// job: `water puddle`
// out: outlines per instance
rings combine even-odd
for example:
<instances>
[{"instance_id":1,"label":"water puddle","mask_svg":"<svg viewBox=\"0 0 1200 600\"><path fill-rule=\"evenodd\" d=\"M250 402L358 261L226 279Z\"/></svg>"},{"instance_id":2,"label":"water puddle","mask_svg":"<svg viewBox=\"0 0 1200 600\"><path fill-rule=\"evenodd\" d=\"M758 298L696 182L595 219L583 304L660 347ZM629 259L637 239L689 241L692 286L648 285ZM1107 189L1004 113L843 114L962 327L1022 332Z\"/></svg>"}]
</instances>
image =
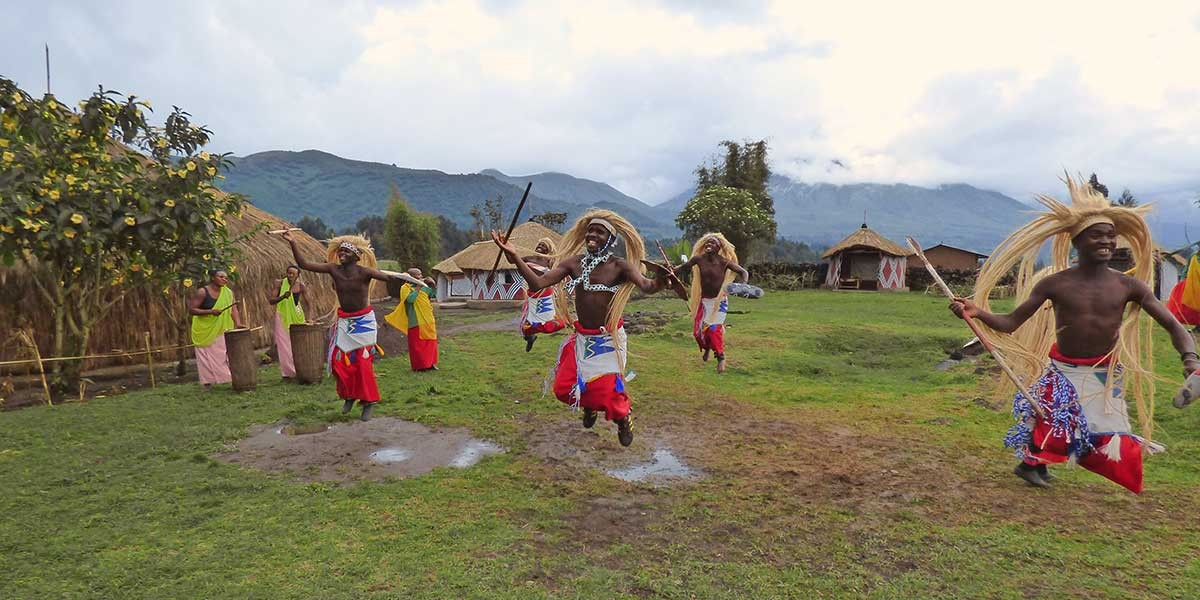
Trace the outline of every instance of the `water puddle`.
<instances>
[{"instance_id":1,"label":"water puddle","mask_svg":"<svg viewBox=\"0 0 1200 600\"><path fill-rule=\"evenodd\" d=\"M957 360L949 359L945 359L936 365L936 370L941 371L947 371L952 368L952 367L961 363L961 361Z\"/></svg>"},{"instance_id":2,"label":"water puddle","mask_svg":"<svg viewBox=\"0 0 1200 600\"><path fill-rule=\"evenodd\" d=\"M483 457L504 452L503 448L491 442L482 440L472 440L467 442L455 457L450 461L449 466L456 468L468 468L479 462Z\"/></svg>"},{"instance_id":3,"label":"water puddle","mask_svg":"<svg viewBox=\"0 0 1200 600\"><path fill-rule=\"evenodd\" d=\"M280 435L305 435L321 433L328 431L332 426L328 424L302 425L295 425L287 424L276 429L276 433Z\"/></svg>"},{"instance_id":4,"label":"water puddle","mask_svg":"<svg viewBox=\"0 0 1200 600\"><path fill-rule=\"evenodd\" d=\"M391 464L403 462L408 460L412 457L412 453L407 449L399 447L391 447L378 450L369 454L369 459L377 463L384 464Z\"/></svg>"},{"instance_id":5,"label":"water puddle","mask_svg":"<svg viewBox=\"0 0 1200 600\"><path fill-rule=\"evenodd\" d=\"M696 479L702 474L697 470L687 466L667 448L658 448L650 461L633 465L619 469L611 469L606 472L611 476L624 481L640 483L650 480L675 479Z\"/></svg>"}]
</instances>

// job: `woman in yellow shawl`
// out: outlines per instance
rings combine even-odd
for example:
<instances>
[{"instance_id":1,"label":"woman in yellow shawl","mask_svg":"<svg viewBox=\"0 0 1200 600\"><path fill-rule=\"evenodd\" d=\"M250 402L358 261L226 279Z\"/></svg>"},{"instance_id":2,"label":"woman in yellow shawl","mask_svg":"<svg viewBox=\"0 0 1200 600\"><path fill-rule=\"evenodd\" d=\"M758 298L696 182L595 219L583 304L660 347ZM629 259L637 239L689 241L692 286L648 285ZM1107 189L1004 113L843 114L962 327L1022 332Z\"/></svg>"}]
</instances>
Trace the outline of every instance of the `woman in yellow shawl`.
<instances>
[{"instance_id":1,"label":"woman in yellow shawl","mask_svg":"<svg viewBox=\"0 0 1200 600\"><path fill-rule=\"evenodd\" d=\"M407 282L402 285L399 298L402 303L384 319L394 327L406 332L411 367L413 371L422 371L437 370L438 354L436 324L430 298L437 295L429 280L424 280L425 286L419 287ZM413 268L407 274L419 280L422 276L420 269Z\"/></svg>"},{"instance_id":2,"label":"woman in yellow shawl","mask_svg":"<svg viewBox=\"0 0 1200 600\"><path fill-rule=\"evenodd\" d=\"M232 292L228 286L228 275L223 269L213 273L210 283L197 290L189 300L189 311L192 316L191 336L196 355L199 378L204 390L208 391L212 384L231 382L231 378L226 351L224 333L232 328L242 328L241 319Z\"/></svg>"},{"instance_id":3,"label":"woman in yellow shawl","mask_svg":"<svg viewBox=\"0 0 1200 600\"><path fill-rule=\"evenodd\" d=\"M300 268L293 265L287 268L284 278L280 279L278 296L269 300L276 308L274 336L282 378L289 379L295 377L295 370L290 338L290 327L294 324L301 324L305 322L305 315L301 302L306 288L300 280Z\"/></svg>"}]
</instances>

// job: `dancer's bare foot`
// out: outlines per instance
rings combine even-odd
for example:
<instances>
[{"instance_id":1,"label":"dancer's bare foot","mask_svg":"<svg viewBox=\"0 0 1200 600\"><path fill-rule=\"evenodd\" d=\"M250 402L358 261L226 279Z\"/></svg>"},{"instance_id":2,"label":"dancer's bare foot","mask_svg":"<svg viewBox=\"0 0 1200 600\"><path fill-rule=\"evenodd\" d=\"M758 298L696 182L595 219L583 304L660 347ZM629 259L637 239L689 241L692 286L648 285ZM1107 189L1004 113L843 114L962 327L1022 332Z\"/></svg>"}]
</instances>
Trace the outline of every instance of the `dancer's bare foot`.
<instances>
[{"instance_id":1,"label":"dancer's bare foot","mask_svg":"<svg viewBox=\"0 0 1200 600\"><path fill-rule=\"evenodd\" d=\"M725 372L726 365L726 361L724 357L719 357L717 361L717 365L716 370L719 375Z\"/></svg>"},{"instance_id":2,"label":"dancer's bare foot","mask_svg":"<svg viewBox=\"0 0 1200 600\"><path fill-rule=\"evenodd\" d=\"M709 349L705 349L702 356L702 361L706 363L709 359L710 351Z\"/></svg>"}]
</instances>

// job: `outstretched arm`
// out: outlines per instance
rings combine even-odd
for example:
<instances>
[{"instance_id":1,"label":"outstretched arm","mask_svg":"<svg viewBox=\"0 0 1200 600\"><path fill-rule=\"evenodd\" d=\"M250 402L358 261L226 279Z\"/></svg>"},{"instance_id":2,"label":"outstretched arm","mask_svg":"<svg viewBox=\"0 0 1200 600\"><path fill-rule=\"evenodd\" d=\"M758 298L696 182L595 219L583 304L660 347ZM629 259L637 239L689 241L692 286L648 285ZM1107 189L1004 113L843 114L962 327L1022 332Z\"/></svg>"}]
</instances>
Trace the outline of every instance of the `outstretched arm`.
<instances>
[{"instance_id":1,"label":"outstretched arm","mask_svg":"<svg viewBox=\"0 0 1200 600\"><path fill-rule=\"evenodd\" d=\"M739 274L742 283L748 283L748 279L749 275L748 271L735 262L729 260L727 264L727 269Z\"/></svg>"},{"instance_id":2,"label":"outstretched arm","mask_svg":"<svg viewBox=\"0 0 1200 600\"><path fill-rule=\"evenodd\" d=\"M507 259L515 265L527 284L528 292L536 292L550 287L558 283L571 273L569 266L570 259L561 262L542 274L535 272L526 261L516 254L516 248L506 240L502 240L498 232L492 229L491 236L493 241L504 253Z\"/></svg>"},{"instance_id":3,"label":"outstretched arm","mask_svg":"<svg viewBox=\"0 0 1200 600\"><path fill-rule=\"evenodd\" d=\"M628 281L632 282L638 289L647 294L652 294L656 293L664 288L667 277L658 277L651 279L645 277L636 263L622 259L620 263L624 277Z\"/></svg>"},{"instance_id":4,"label":"outstretched arm","mask_svg":"<svg viewBox=\"0 0 1200 600\"><path fill-rule=\"evenodd\" d=\"M292 236L290 231L284 231L281 237L288 242L291 248L296 265L305 270L324 273L330 273L334 266L328 263L312 263L305 260L300 254L295 240Z\"/></svg>"},{"instance_id":5,"label":"outstretched arm","mask_svg":"<svg viewBox=\"0 0 1200 600\"><path fill-rule=\"evenodd\" d=\"M412 284L418 287L426 287L424 282L406 273L384 272L374 268L366 267L361 267L371 278L383 281L400 281Z\"/></svg>"},{"instance_id":6,"label":"outstretched arm","mask_svg":"<svg viewBox=\"0 0 1200 600\"><path fill-rule=\"evenodd\" d=\"M1142 281L1134 280L1134 291L1135 301L1170 334L1175 349L1180 353L1186 376L1200 369L1200 357L1196 353L1195 341L1190 333L1186 329L1154 295L1152 289Z\"/></svg>"},{"instance_id":7,"label":"outstretched arm","mask_svg":"<svg viewBox=\"0 0 1200 600\"><path fill-rule=\"evenodd\" d=\"M965 298L955 298L950 306L950 310L961 318L975 318L995 330L1006 333L1011 333L1017 329L1039 309L1049 297L1049 280L1042 280L1035 285L1028 299L1010 313L1003 315L998 315L981 309L970 300Z\"/></svg>"}]
</instances>

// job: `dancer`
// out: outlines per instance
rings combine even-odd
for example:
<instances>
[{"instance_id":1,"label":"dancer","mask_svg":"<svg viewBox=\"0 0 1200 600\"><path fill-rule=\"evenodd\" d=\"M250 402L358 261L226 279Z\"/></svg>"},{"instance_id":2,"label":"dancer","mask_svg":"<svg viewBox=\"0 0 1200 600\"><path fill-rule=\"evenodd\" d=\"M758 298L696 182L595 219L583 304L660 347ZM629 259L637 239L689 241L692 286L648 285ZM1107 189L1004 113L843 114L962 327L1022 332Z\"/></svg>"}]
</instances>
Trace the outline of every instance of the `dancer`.
<instances>
[{"instance_id":1,"label":"dancer","mask_svg":"<svg viewBox=\"0 0 1200 600\"><path fill-rule=\"evenodd\" d=\"M1048 488L1048 464L1064 463L1073 457L1083 466L1139 494L1143 488L1142 450L1158 451L1162 447L1151 442L1154 386L1152 374L1147 369L1151 359L1150 333L1142 330L1139 318L1142 309L1168 331L1185 367L1184 377L1200 367L1193 339L1152 292L1153 244L1143 215L1147 206L1129 208L1114 206L1095 189L1066 177L1072 203L1068 205L1042 195L1036 199L1049 210L1004 240L981 269L974 294L979 304L959 297L949 306L956 315L975 318L996 332L993 340L1030 390L1017 390L1013 412L1017 420L1004 441L1022 459L1013 472L1031 485ZM1018 267L1016 283L1018 306L1012 313L999 315L987 311L989 292L1014 266ZM1131 277L1107 267L1120 236L1130 243L1136 265ZM1052 266L1034 273L1039 251L1047 239L1052 240ZM1124 397L1128 392L1135 399L1140 435L1133 434ZM1077 250L1079 264L1069 267L1070 248ZM1042 418L1029 401L1038 402Z\"/></svg>"},{"instance_id":2,"label":"dancer","mask_svg":"<svg viewBox=\"0 0 1200 600\"><path fill-rule=\"evenodd\" d=\"M276 308L274 331L274 337L281 374L284 379L291 379L296 375L290 337L290 327L294 324L301 324L305 322L305 315L301 301L305 291L304 285L300 280L300 268L292 264L285 270L285 277L279 281L279 296L268 299Z\"/></svg>"},{"instance_id":3,"label":"dancer","mask_svg":"<svg viewBox=\"0 0 1200 600\"><path fill-rule=\"evenodd\" d=\"M330 341L330 367L336 381L337 393L344 401L342 412L349 413L357 400L362 406L361 420L368 421L374 406L380 398L373 367L373 361L377 337L377 325L374 311L368 300L372 280L388 281L392 280L422 283L406 274L387 274L375 269L375 258L367 240L358 236L342 236L332 239L327 248L326 263L312 263L301 257L295 240L289 230L281 235L290 244L296 264L302 269L330 275L338 298L337 319Z\"/></svg>"},{"instance_id":4,"label":"dancer","mask_svg":"<svg viewBox=\"0 0 1200 600\"><path fill-rule=\"evenodd\" d=\"M189 312L192 316L191 323L191 339L195 350L198 375L204 391L209 391L212 385L230 382L232 378L229 367L224 335L227 330L243 327L233 294L228 285L228 274L222 269L213 272L209 283L193 293L189 301Z\"/></svg>"},{"instance_id":5,"label":"dancer","mask_svg":"<svg viewBox=\"0 0 1200 600\"><path fill-rule=\"evenodd\" d=\"M526 342L526 352L531 351L538 334L551 334L566 327L566 319L558 314L558 304L562 303L559 285L535 291L527 290L522 312L521 332ZM556 251L556 246L551 238L543 237L537 241L534 255L524 257L525 262L537 273L543 274L553 266L553 256Z\"/></svg>"},{"instance_id":6,"label":"dancer","mask_svg":"<svg viewBox=\"0 0 1200 600\"><path fill-rule=\"evenodd\" d=\"M716 373L724 373L726 365L725 361L724 324L728 309L728 296L727 287L739 275L743 284L748 282L749 273L738 264L735 248L721 233L705 233L693 246L692 257L676 270L677 275L690 269L692 278L688 298L689 308L693 316L693 335L703 353L702 360L707 362L711 351L717 359Z\"/></svg>"},{"instance_id":7,"label":"dancer","mask_svg":"<svg viewBox=\"0 0 1200 600\"><path fill-rule=\"evenodd\" d=\"M626 447L633 442L632 418L628 396L625 389L626 343L622 312L635 287L650 295L662 289L666 278L647 279L643 274L641 263L645 255L644 243L635 228L628 221L612 211L592 209L576 222L564 236L556 264L543 274L536 273L516 252L516 248L493 230L492 238L525 279L529 290L535 292L551 287L570 276L567 292L576 292L575 307L578 318L574 323L574 331L563 343L551 380L554 393L561 402L583 408L583 424L587 429L593 426L600 411L617 424L619 442ZM623 238L626 247L624 259L614 256L613 251Z\"/></svg>"}]
</instances>

